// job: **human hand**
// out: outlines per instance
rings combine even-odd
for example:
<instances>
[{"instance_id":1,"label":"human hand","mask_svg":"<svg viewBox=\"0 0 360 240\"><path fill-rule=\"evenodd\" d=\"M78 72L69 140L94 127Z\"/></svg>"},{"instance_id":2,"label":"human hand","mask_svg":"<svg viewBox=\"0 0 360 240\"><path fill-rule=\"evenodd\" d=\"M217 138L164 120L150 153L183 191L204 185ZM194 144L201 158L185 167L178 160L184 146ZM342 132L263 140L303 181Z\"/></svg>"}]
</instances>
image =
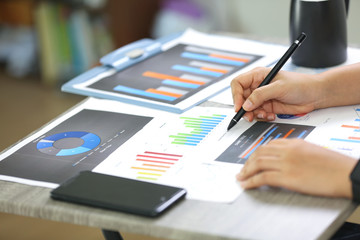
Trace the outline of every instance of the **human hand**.
<instances>
[{"instance_id":1,"label":"human hand","mask_svg":"<svg viewBox=\"0 0 360 240\"><path fill-rule=\"evenodd\" d=\"M321 196L352 198L352 191L350 177L349 177L358 160L307 142L301 139L280 139L271 141L266 145L262 145L251 155L238 175L236 176L243 188L248 189L256 188L265 185L276 187L281 187L302 193Z\"/></svg>"},{"instance_id":2,"label":"human hand","mask_svg":"<svg viewBox=\"0 0 360 240\"><path fill-rule=\"evenodd\" d=\"M249 121L252 121L255 117L260 119L273 120L275 119L275 114L279 114L283 113L290 114L298 114L310 112L316 108L317 99L321 97L320 91L321 89L321 85L320 81L317 81L316 75L303 74L290 72L280 71L272 81L271 83L263 87L257 88L267 75L271 69L260 67L240 75L232 80L231 85L235 111L239 111L242 105L247 112L243 117Z\"/></svg>"}]
</instances>

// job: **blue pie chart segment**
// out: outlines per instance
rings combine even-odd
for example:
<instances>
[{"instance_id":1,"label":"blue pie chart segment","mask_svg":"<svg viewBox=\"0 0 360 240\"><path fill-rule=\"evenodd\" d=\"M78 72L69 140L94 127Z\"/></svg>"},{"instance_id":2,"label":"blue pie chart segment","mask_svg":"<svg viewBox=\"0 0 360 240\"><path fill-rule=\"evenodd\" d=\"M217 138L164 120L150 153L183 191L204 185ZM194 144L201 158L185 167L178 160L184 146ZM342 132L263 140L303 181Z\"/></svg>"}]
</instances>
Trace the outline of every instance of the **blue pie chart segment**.
<instances>
[{"instance_id":1,"label":"blue pie chart segment","mask_svg":"<svg viewBox=\"0 0 360 240\"><path fill-rule=\"evenodd\" d=\"M37 149L41 152L49 155L60 156L69 156L84 153L93 149L99 145L101 141L100 137L95 134L87 132L77 131L73 131L71 132L65 132L52 135L44 138L40 140L37 144ZM55 147L55 142L61 140L69 146L74 145L73 148L69 147L60 149L60 148ZM73 141L76 139L81 140L82 144L80 147L74 143L76 142L78 145L79 141Z\"/></svg>"}]
</instances>

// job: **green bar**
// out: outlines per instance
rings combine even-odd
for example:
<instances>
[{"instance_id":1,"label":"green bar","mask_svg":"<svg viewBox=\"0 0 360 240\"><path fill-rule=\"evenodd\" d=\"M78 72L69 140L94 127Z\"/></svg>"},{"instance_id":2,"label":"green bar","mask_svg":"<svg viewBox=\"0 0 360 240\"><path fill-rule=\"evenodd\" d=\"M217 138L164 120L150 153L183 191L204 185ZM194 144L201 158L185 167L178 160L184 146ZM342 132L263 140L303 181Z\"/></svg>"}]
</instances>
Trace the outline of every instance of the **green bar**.
<instances>
[{"instance_id":1,"label":"green bar","mask_svg":"<svg viewBox=\"0 0 360 240\"><path fill-rule=\"evenodd\" d=\"M187 124L185 123L202 123L205 121L201 120L187 120L183 123Z\"/></svg>"},{"instance_id":2,"label":"green bar","mask_svg":"<svg viewBox=\"0 0 360 240\"><path fill-rule=\"evenodd\" d=\"M200 116L200 118L213 119L213 117L207 116Z\"/></svg>"},{"instance_id":3,"label":"green bar","mask_svg":"<svg viewBox=\"0 0 360 240\"><path fill-rule=\"evenodd\" d=\"M200 124L192 124L188 123L190 124L185 124L186 127L199 127L202 125Z\"/></svg>"},{"instance_id":4,"label":"green bar","mask_svg":"<svg viewBox=\"0 0 360 240\"><path fill-rule=\"evenodd\" d=\"M173 141L172 144L174 144L185 145L186 142L179 142Z\"/></svg>"},{"instance_id":5,"label":"green bar","mask_svg":"<svg viewBox=\"0 0 360 240\"><path fill-rule=\"evenodd\" d=\"M148 180L159 180L156 178L142 177L137 177L137 179Z\"/></svg>"},{"instance_id":6,"label":"green bar","mask_svg":"<svg viewBox=\"0 0 360 240\"><path fill-rule=\"evenodd\" d=\"M201 131L192 131L189 133L196 134L205 134Z\"/></svg>"},{"instance_id":7,"label":"green bar","mask_svg":"<svg viewBox=\"0 0 360 240\"><path fill-rule=\"evenodd\" d=\"M191 136L192 138L193 134L182 133L178 133L178 135L183 136Z\"/></svg>"},{"instance_id":8,"label":"green bar","mask_svg":"<svg viewBox=\"0 0 360 240\"><path fill-rule=\"evenodd\" d=\"M193 120L200 120L201 122L201 119L199 118L183 117L180 117L180 119L184 119Z\"/></svg>"},{"instance_id":9,"label":"green bar","mask_svg":"<svg viewBox=\"0 0 360 240\"><path fill-rule=\"evenodd\" d=\"M186 137L174 135L170 135L169 137L174 138L186 139Z\"/></svg>"}]
</instances>

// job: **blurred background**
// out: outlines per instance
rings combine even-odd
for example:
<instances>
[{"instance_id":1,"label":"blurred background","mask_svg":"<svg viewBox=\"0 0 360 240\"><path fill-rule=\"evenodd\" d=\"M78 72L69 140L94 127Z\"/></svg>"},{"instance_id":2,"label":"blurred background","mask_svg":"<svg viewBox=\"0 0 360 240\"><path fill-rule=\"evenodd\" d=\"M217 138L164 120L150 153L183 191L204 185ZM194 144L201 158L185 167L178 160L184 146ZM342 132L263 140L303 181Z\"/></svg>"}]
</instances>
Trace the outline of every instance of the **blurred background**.
<instances>
[{"instance_id":1,"label":"blurred background","mask_svg":"<svg viewBox=\"0 0 360 240\"><path fill-rule=\"evenodd\" d=\"M120 0L0 0L0 147L0 152L84 99L84 97L62 93L59 87L65 82L96 65L100 57L124 45L142 38L156 38L184 30L189 27L200 31L274 42L289 44L289 26L290 0ZM0 213L0 239L102 239L101 230ZM348 20L348 45L360 47L360 31L358 27L360 20L360 1L350 1ZM125 234L125 239L153 239L148 237Z\"/></svg>"}]
</instances>

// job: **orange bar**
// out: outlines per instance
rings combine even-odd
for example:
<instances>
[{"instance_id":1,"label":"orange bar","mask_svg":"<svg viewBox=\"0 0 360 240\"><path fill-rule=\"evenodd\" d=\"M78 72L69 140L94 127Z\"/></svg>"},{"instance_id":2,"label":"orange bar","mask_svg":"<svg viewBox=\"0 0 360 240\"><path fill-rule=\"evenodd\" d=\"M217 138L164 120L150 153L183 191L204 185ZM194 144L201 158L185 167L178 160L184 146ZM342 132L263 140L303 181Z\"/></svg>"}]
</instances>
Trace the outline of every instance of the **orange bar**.
<instances>
[{"instance_id":1,"label":"orange bar","mask_svg":"<svg viewBox=\"0 0 360 240\"><path fill-rule=\"evenodd\" d=\"M156 89L150 88L151 89L147 89L146 92L149 92L159 94L168 96L175 97L177 98L182 96L182 94L178 94L164 91L161 91Z\"/></svg>"},{"instance_id":2,"label":"orange bar","mask_svg":"<svg viewBox=\"0 0 360 240\"><path fill-rule=\"evenodd\" d=\"M360 127L358 126L344 125L343 125L340 127L349 128L360 129Z\"/></svg>"},{"instance_id":3,"label":"orange bar","mask_svg":"<svg viewBox=\"0 0 360 240\"><path fill-rule=\"evenodd\" d=\"M292 129L287 133L285 134L283 138L287 138L295 129L294 128Z\"/></svg>"},{"instance_id":4,"label":"orange bar","mask_svg":"<svg viewBox=\"0 0 360 240\"><path fill-rule=\"evenodd\" d=\"M243 158L257 146L263 139L263 137L261 137L248 151L241 156L241 158Z\"/></svg>"},{"instance_id":5,"label":"orange bar","mask_svg":"<svg viewBox=\"0 0 360 240\"><path fill-rule=\"evenodd\" d=\"M138 161L150 162L154 163L169 164L173 165L174 163L173 162L169 162L157 161L153 160L139 159L135 159Z\"/></svg>"},{"instance_id":6,"label":"orange bar","mask_svg":"<svg viewBox=\"0 0 360 240\"><path fill-rule=\"evenodd\" d=\"M249 59L241 58L234 57L221 55L217 54L211 54L208 56L214 57L226 59L231 60L237 61L244 62L246 63L250 61Z\"/></svg>"},{"instance_id":7,"label":"orange bar","mask_svg":"<svg viewBox=\"0 0 360 240\"><path fill-rule=\"evenodd\" d=\"M130 167L133 169L142 170L154 171L163 172L167 172L165 170L155 169L148 168L134 167Z\"/></svg>"},{"instance_id":8,"label":"orange bar","mask_svg":"<svg viewBox=\"0 0 360 240\"><path fill-rule=\"evenodd\" d=\"M360 140L360 137L349 137L349 139L356 140Z\"/></svg>"},{"instance_id":9,"label":"orange bar","mask_svg":"<svg viewBox=\"0 0 360 240\"><path fill-rule=\"evenodd\" d=\"M143 166L155 167L166 168L171 168L169 166L165 166L152 164L143 164Z\"/></svg>"},{"instance_id":10,"label":"orange bar","mask_svg":"<svg viewBox=\"0 0 360 240\"><path fill-rule=\"evenodd\" d=\"M204 85L205 83L206 82L197 81L186 79L184 79L174 76L163 74L158 73L154 72L153 72L148 71L143 73L143 76L148 77L156 78L164 80L168 79L171 80L182 82L195 84L200 85Z\"/></svg>"},{"instance_id":11,"label":"orange bar","mask_svg":"<svg viewBox=\"0 0 360 240\"><path fill-rule=\"evenodd\" d=\"M222 73L226 73L229 71L221 69L217 69L205 67L201 67L201 70L211 71L216 72Z\"/></svg>"}]
</instances>

